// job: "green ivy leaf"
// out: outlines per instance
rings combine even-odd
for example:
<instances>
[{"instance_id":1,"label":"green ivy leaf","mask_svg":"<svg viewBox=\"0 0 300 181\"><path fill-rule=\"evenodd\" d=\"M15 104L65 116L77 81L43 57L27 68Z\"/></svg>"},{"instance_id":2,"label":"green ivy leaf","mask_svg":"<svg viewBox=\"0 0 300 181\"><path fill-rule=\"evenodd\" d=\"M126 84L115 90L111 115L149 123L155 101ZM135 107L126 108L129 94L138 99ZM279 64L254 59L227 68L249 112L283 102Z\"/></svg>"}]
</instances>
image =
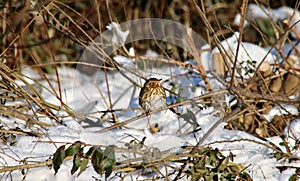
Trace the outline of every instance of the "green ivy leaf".
<instances>
[{"instance_id":1,"label":"green ivy leaf","mask_svg":"<svg viewBox=\"0 0 300 181\"><path fill-rule=\"evenodd\" d=\"M113 166L109 166L111 167L107 167L105 170L105 177L108 178L112 172L113 170Z\"/></svg>"},{"instance_id":2,"label":"green ivy leaf","mask_svg":"<svg viewBox=\"0 0 300 181\"><path fill-rule=\"evenodd\" d=\"M100 175L101 175L103 170L102 168L102 164L101 166L103 159L103 153L100 147L98 147L94 149L91 159L94 170Z\"/></svg>"},{"instance_id":3,"label":"green ivy leaf","mask_svg":"<svg viewBox=\"0 0 300 181\"><path fill-rule=\"evenodd\" d=\"M86 170L88 163L89 159L88 161L88 158L83 158L82 162L81 163L80 172L79 170L78 176L84 171Z\"/></svg>"},{"instance_id":4,"label":"green ivy leaf","mask_svg":"<svg viewBox=\"0 0 300 181\"><path fill-rule=\"evenodd\" d=\"M55 175L58 171L65 157L65 145L64 145L60 147L59 147L55 153L54 152L53 159L53 166L55 173Z\"/></svg>"},{"instance_id":5,"label":"green ivy leaf","mask_svg":"<svg viewBox=\"0 0 300 181\"><path fill-rule=\"evenodd\" d=\"M283 158L284 156L285 155L281 152L277 152L273 154L277 161L278 160L279 160Z\"/></svg>"},{"instance_id":6,"label":"green ivy leaf","mask_svg":"<svg viewBox=\"0 0 300 181\"><path fill-rule=\"evenodd\" d=\"M107 158L105 158L102 163L104 169L111 167L115 164L115 159Z\"/></svg>"},{"instance_id":7,"label":"green ivy leaf","mask_svg":"<svg viewBox=\"0 0 300 181\"><path fill-rule=\"evenodd\" d=\"M80 167L81 167L82 162L81 164L81 159L78 153L74 155L73 162L73 166L71 170L71 174L73 175L79 168Z\"/></svg>"},{"instance_id":8,"label":"green ivy leaf","mask_svg":"<svg viewBox=\"0 0 300 181\"><path fill-rule=\"evenodd\" d=\"M224 170L228 168L229 159L231 158L227 157L226 157L219 166L218 169L218 170L223 172Z\"/></svg>"},{"instance_id":9,"label":"green ivy leaf","mask_svg":"<svg viewBox=\"0 0 300 181\"><path fill-rule=\"evenodd\" d=\"M105 169L105 174L106 178L112 173L113 167L114 166L116 162L115 153L114 148L116 147L113 145L109 145L111 146L106 147L105 151L104 149L104 153L105 159L104 159L102 164L103 166L104 171Z\"/></svg>"},{"instance_id":10,"label":"green ivy leaf","mask_svg":"<svg viewBox=\"0 0 300 181\"><path fill-rule=\"evenodd\" d=\"M85 155L84 153L84 158L88 158L89 157L94 153L92 152L96 149L93 147L91 147Z\"/></svg>"},{"instance_id":11,"label":"green ivy leaf","mask_svg":"<svg viewBox=\"0 0 300 181\"><path fill-rule=\"evenodd\" d=\"M285 142L280 142L279 145L282 146L286 146Z\"/></svg>"},{"instance_id":12,"label":"green ivy leaf","mask_svg":"<svg viewBox=\"0 0 300 181\"><path fill-rule=\"evenodd\" d=\"M229 161L233 159L233 155L231 152L229 156L225 157L216 147L216 149L208 148L210 147L206 147L198 150L198 154L195 154L193 158L190 163L192 163L193 164L187 172L187 173L191 178L191 180L201 180L199 179L208 180L218 180L222 181L231 180L236 180L239 176L243 180L247 180L252 181L251 176L242 170L244 170L242 165L230 163L231 162Z\"/></svg>"},{"instance_id":13,"label":"green ivy leaf","mask_svg":"<svg viewBox=\"0 0 300 181\"><path fill-rule=\"evenodd\" d=\"M298 176L296 174L292 174L294 175L290 176L288 181L297 181Z\"/></svg>"},{"instance_id":14,"label":"green ivy leaf","mask_svg":"<svg viewBox=\"0 0 300 181\"><path fill-rule=\"evenodd\" d=\"M107 147L106 148L104 151L104 156L108 158L115 159L115 154L114 150L115 146L114 145L110 145Z\"/></svg>"},{"instance_id":15,"label":"green ivy leaf","mask_svg":"<svg viewBox=\"0 0 300 181\"><path fill-rule=\"evenodd\" d=\"M76 141L76 142L69 146L66 150L66 157L68 156L72 156L78 153L78 152L81 148L82 144L80 141Z\"/></svg>"}]
</instances>

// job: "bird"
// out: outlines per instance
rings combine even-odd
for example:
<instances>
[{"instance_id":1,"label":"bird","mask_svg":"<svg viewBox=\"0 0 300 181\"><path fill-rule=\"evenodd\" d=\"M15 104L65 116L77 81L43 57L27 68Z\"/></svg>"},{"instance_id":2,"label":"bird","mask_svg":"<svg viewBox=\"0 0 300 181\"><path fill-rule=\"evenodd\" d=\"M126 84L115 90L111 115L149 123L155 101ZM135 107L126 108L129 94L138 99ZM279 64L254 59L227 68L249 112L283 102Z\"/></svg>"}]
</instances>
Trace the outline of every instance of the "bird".
<instances>
[{"instance_id":1,"label":"bird","mask_svg":"<svg viewBox=\"0 0 300 181\"><path fill-rule=\"evenodd\" d=\"M148 113L151 111L154 111L164 107L167 106L166 99L166 94L165 90L161 84L161 79L153 78L148 78L141 89L139 96L139 104L147 114ZM176 110L174 108L170 108L170 110L178 116L180 116L180 113Z\"/></svg>"},{"instance_id":2,"label":"bird","mask_svg":"<svg viewBox=\"0 0 300 181\"><path fill-rule=\"evenodd\" d=\"M139 104L143 109L144 111L149 113L151 111L157 110L161 108L166 106L166 93L160 82L161 79L154 78L150 78L147 80L146 81L141 89L139 96Z\"/></svg>"}]
</instances>

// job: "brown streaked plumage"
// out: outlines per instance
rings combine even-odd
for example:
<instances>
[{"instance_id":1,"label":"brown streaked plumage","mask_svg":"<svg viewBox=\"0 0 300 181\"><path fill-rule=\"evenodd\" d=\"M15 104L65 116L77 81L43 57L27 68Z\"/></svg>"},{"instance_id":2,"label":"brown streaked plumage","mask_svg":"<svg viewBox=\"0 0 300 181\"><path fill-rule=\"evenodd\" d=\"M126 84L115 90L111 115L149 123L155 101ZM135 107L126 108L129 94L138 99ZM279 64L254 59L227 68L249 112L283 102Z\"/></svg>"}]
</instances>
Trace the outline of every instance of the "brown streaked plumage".
<instances>
[{"instance_id":1,"label":"brown streaked plumage","mask_svg":"<svg viewBox=\"0 0 300 181\"><path fill-rule=\"evenodd\" d=\"M139 99L139 103L142 108L147 112L156 110L165 106L166 106L166 93L160 82L160 80L155 78L149 78L144 84L140 92Z\"/></svg>"}]
</instances>

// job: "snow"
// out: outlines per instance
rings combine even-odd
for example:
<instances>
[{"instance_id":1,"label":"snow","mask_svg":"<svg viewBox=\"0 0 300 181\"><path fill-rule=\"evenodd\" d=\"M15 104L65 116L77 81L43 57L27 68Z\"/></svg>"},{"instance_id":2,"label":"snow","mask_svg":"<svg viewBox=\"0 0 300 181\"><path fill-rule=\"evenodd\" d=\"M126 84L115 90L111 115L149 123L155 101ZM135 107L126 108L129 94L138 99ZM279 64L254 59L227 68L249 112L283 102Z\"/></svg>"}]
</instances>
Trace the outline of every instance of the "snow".
<instances>
[{"instance_id":1,"label":"snow","mask_svg":"<svg viewBox=\"0 0 300 181\"><path fill-rule=\"evenodd\" d=\"M292 142L295 142L295 140L299 138L300 136L300 119L296 119L294 120L290 123L291 124L287 126L284 131L284 135L287 135L285 136L290 137ZM300 153L300 152L298 152L298 156ZM292 144L294 143L290 143Z\"/></svg>"},{"instance_id":2,"label":"snow","mask_svg":"<svg viewBox=\"0 0 300 181\"><path fill-rule=\"evenodd\" d=\"M271 121L276 115L280 116L278 115L288 115L286 114L296 115L298 114L298 110L295 106L291 105L281 104L283 105L273 107L272 110L269 111L267 115L266 113L264 116L268 121Z\"/></svg>"},{"instance_id":3,"label":"snow","mask_svg":"<svg viewBox=\"0 0 300 181\"><path fill-rule=\"evenodd\" d=\"M182 119L178 120L176 115L168 110L157 113L128 124L128 128L116 129L102 133L96 133L103 128L95 126L84 128L85 123L81 120L77 120L69 117L63 119L64 125L59 125L51 127L45 130L39 130L46 135L40 138L19 135L16 144L12 146L2 145L5 154L2 154L2 159L6 161L6 164L11 166L20 164L19 160L36 161L44 161L50 157L55 152L57 148L65 143L72 143L76 141L81 141L87 144L96 145L115 145L123 148L125 143L129 143L134 138L141 141L143 137L147 137L144 144L149 148L157 148L162 151L180 152L180 147L186 145L195 145L197 142L219 118L210 114L214 110L210 107L195 114L198 125L201 125L201 130L194 134L192 132L192 128L186 124ZM209 137L205 142L205 144L218 148L226 154L229 150L235 155L234 162L250 166L247 169L255 180L286 180L295 171L291 170L280 173L276 166L282 164L271 156L272 150L260 144L251 141L263 142L262 141L242 131L225 130L222 123ZM83 81L77 76L78 81L74 81L73 87L68 84L72 82L74 70L69 68L64 67L58 72L69 72L61 74L61 83L62 89L66 92L72 92L70 89L73 89L73 96L69 94L64 94L64 100L68 100L71 105L74 101L82 107L73 107L79 111L87 117L99 117L100 115L95 111L107 109L96 87L92 85L93 78L88 81ZM26 180L91 180L93 177L98 178L102 178L90 167L78 177L70 174L72 163L71 161L65 161L55 176L54 171L45 166L28 170L26 176ZM130 104L132 95L136 103L138 96L138 91L133 92L134 88L123 76L113 74L108 74L108 78L111 89L112 98L116 108L121 108L125 109L133 105L137 108L137 104ZM128 110L123 112L117 113L119 122L121 122L140 114L140 110ZM158 123L161 128L161 132L152 135L147 128L148 120L150 124ZM300 135L299 120L294 121L289 128L298 136ZM49 92L43 89L42 94L48 102L58 103ZM20 180L24 176L18 171L14 171L11 176L15 180ZM106 84L103 82L98 85L107 100ZM183 86L191 86L189 79L176 79L181 82ZM1 118L3 122L11 127L15 127L12 120ZM19 120L14 120L16 125L23 129L24 127L23 122ZM157 70L154 71L166 76L166 70ZM180 67L173 72L181 73L185 72ZM117 101L116 99L119 95L125 92L127 93ZM148 177L136 173L140 179ZM184 111L188 108L193 109L187 106L181 110ZM121 152L117 160L122 159ZM82 96L83 92L86 92L86 97ZM7 155L15 155L12 158ZM277 139L277 146L280 139ZM46 86L46 82L42 83Z\"/></svg>"},{"instance_id":4,"label":"snow","mask_svg":"<svg viewBox=\"0 0 300 181\"><path fill-rule=\"evenodd\" d=\"M235 32L232 36L226 39L221 42L222 49L215 47L212 51L206 52L201 55L202 62L206 70L214 70L212 63L213 55L222 53L228 55L232 68L234 63L236 55L237 57L237 68L241 69L240 75L244 78L249 78L253 77L255 70L259 67L262 62L266 62L270 64L275 64L276 57L274 56L267 50L256 45L248 42L243 42L239 43L239 36L240 36L239 32ZM201 48L203 49L207 49L209 45L206 45ZM240 50L237 52L238 45Z\"/></svg>"}]
</instances>

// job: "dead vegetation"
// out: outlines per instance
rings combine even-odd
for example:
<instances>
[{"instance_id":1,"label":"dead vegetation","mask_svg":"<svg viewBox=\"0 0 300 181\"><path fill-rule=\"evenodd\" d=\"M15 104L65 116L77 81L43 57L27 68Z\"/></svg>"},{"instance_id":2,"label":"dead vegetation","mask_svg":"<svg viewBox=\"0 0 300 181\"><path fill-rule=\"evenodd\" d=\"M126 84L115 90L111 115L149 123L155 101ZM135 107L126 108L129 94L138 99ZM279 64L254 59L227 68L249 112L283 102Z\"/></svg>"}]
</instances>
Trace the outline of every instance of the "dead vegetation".
<instances>
[{"instance_id":1,"label":"dead vegetation","mask_svg":"<svg viewBox=\"0 0 300 181\"><path fill-rule=\"evenodd\" d=\"M1 78L0 89L1 106L0 110L1 116L17 118L23 120L25 125L30 129L34 125L38 127L30 132L7 127L1 124L1 139L4 144L14 144L13 135L19 134L33 136L45 136L38 131L54 125L61 124L61 118L53 112L63 110L71 117L79 117L62 100L62 90L60 90L60 81L57 68L62 65L76 67L80 56L90 41L106 30L106 25L112 21L123 22L140 18L158 18L169 19L190 27L205 39L213 48L218 46L220 41L232 35L234 31L238 31L243 35L241 40L255 43L261 46L271 46L277 49L282 59L274 64L262 63L258 69L254 70L255 74L250 80L224 82L228 91L237 97L241 111L226 120L228 124L225 128L244 131L259 137L268 137L282 135L283 130L294 118L299 118L299 114L283 114L275 117L269 121L264 118L263 114L267 114L273 107L282 107L281 104L287 104L292 105L299 109L299 97L300 93L299 74L300 68L298 63L299 51L292 40L300 41L300 36L287 21L274 22L269 19L265 20L259 19L245 28L232 24L236 13L246 13L248 1L195 1L191 0L185 1L170 0L160 1L121 1L117 0L109 1L88 1L84 0L70 1L14 1L2 1L1 8L1 19L0 28L2 32L1 36L0 73ZM135 48L137 56L143 55L149 47L160 54L169 58L173 63L183 67L191 65L185 64L185 60L195 58L195 54L189 53L185 50L172 44L161 41L144 40L130 43L116 53L127 55L125 50L130 46ZM230 63L235 64L235 58L230 53L214 55L218 75L224 76L228 75L233 76L238 74L238 70L232 71ZM39 83L42 79L49 82L49 91L53 93L60 102L60 106L45 102L39 91ZM299 1L278 1L274 2L264 1L252 1L259 5L264 5L269 8L275 8L288 5L298 11ZM21 72L24 67L31 67L41 75L34 86L28 83ZM92 62L97 66L105 71L116 70L120 67L115 64L106 64L99 66L98 62ZM281 48L286 41L290 43L295 54L287 53L282 53ZM204 100L210 106L214 100L209 99L214 92L207 83L207 90L212 91ZM207 76L199 63L198 66L191 66L203 77ZM56 86L47 79L45 74L56 74ZM15 101L21 99L26 101L15 106L7 105L6 101ZM52 119L52 123L44 123L38 119L46 116ZM125 125L127 123L117 123L104 131ZM15 82L16 78L24 83L25 87L20 86ZM221 108L220 109L225 115L232 110ZM189 155L192 149L186 149L184 156ZM151 61L161 63L164 59L151 60ZM38 106L38 110L31 107L32 103ZM160 160L151 166L161 163L165 160ZM287 152L288 157L292 157L292 152ZM290 32L296 33L296 37L292 37ZM196 169L201 168L195 161ZM141 165L137 164L134 168L139 169ZM136 117L128 121L133 121L141 117ZM187 161L180 157L180 162ZM274 147L277 153L282 152ZM111 109L113 113L113 107L110 102ZM191 173L197 172L190 169ZM21 167L11 169L23 169ZM197 162L199 157L194 158ZM122 164L119 168L124 169Z\"/></svg>"}]
</instances>

